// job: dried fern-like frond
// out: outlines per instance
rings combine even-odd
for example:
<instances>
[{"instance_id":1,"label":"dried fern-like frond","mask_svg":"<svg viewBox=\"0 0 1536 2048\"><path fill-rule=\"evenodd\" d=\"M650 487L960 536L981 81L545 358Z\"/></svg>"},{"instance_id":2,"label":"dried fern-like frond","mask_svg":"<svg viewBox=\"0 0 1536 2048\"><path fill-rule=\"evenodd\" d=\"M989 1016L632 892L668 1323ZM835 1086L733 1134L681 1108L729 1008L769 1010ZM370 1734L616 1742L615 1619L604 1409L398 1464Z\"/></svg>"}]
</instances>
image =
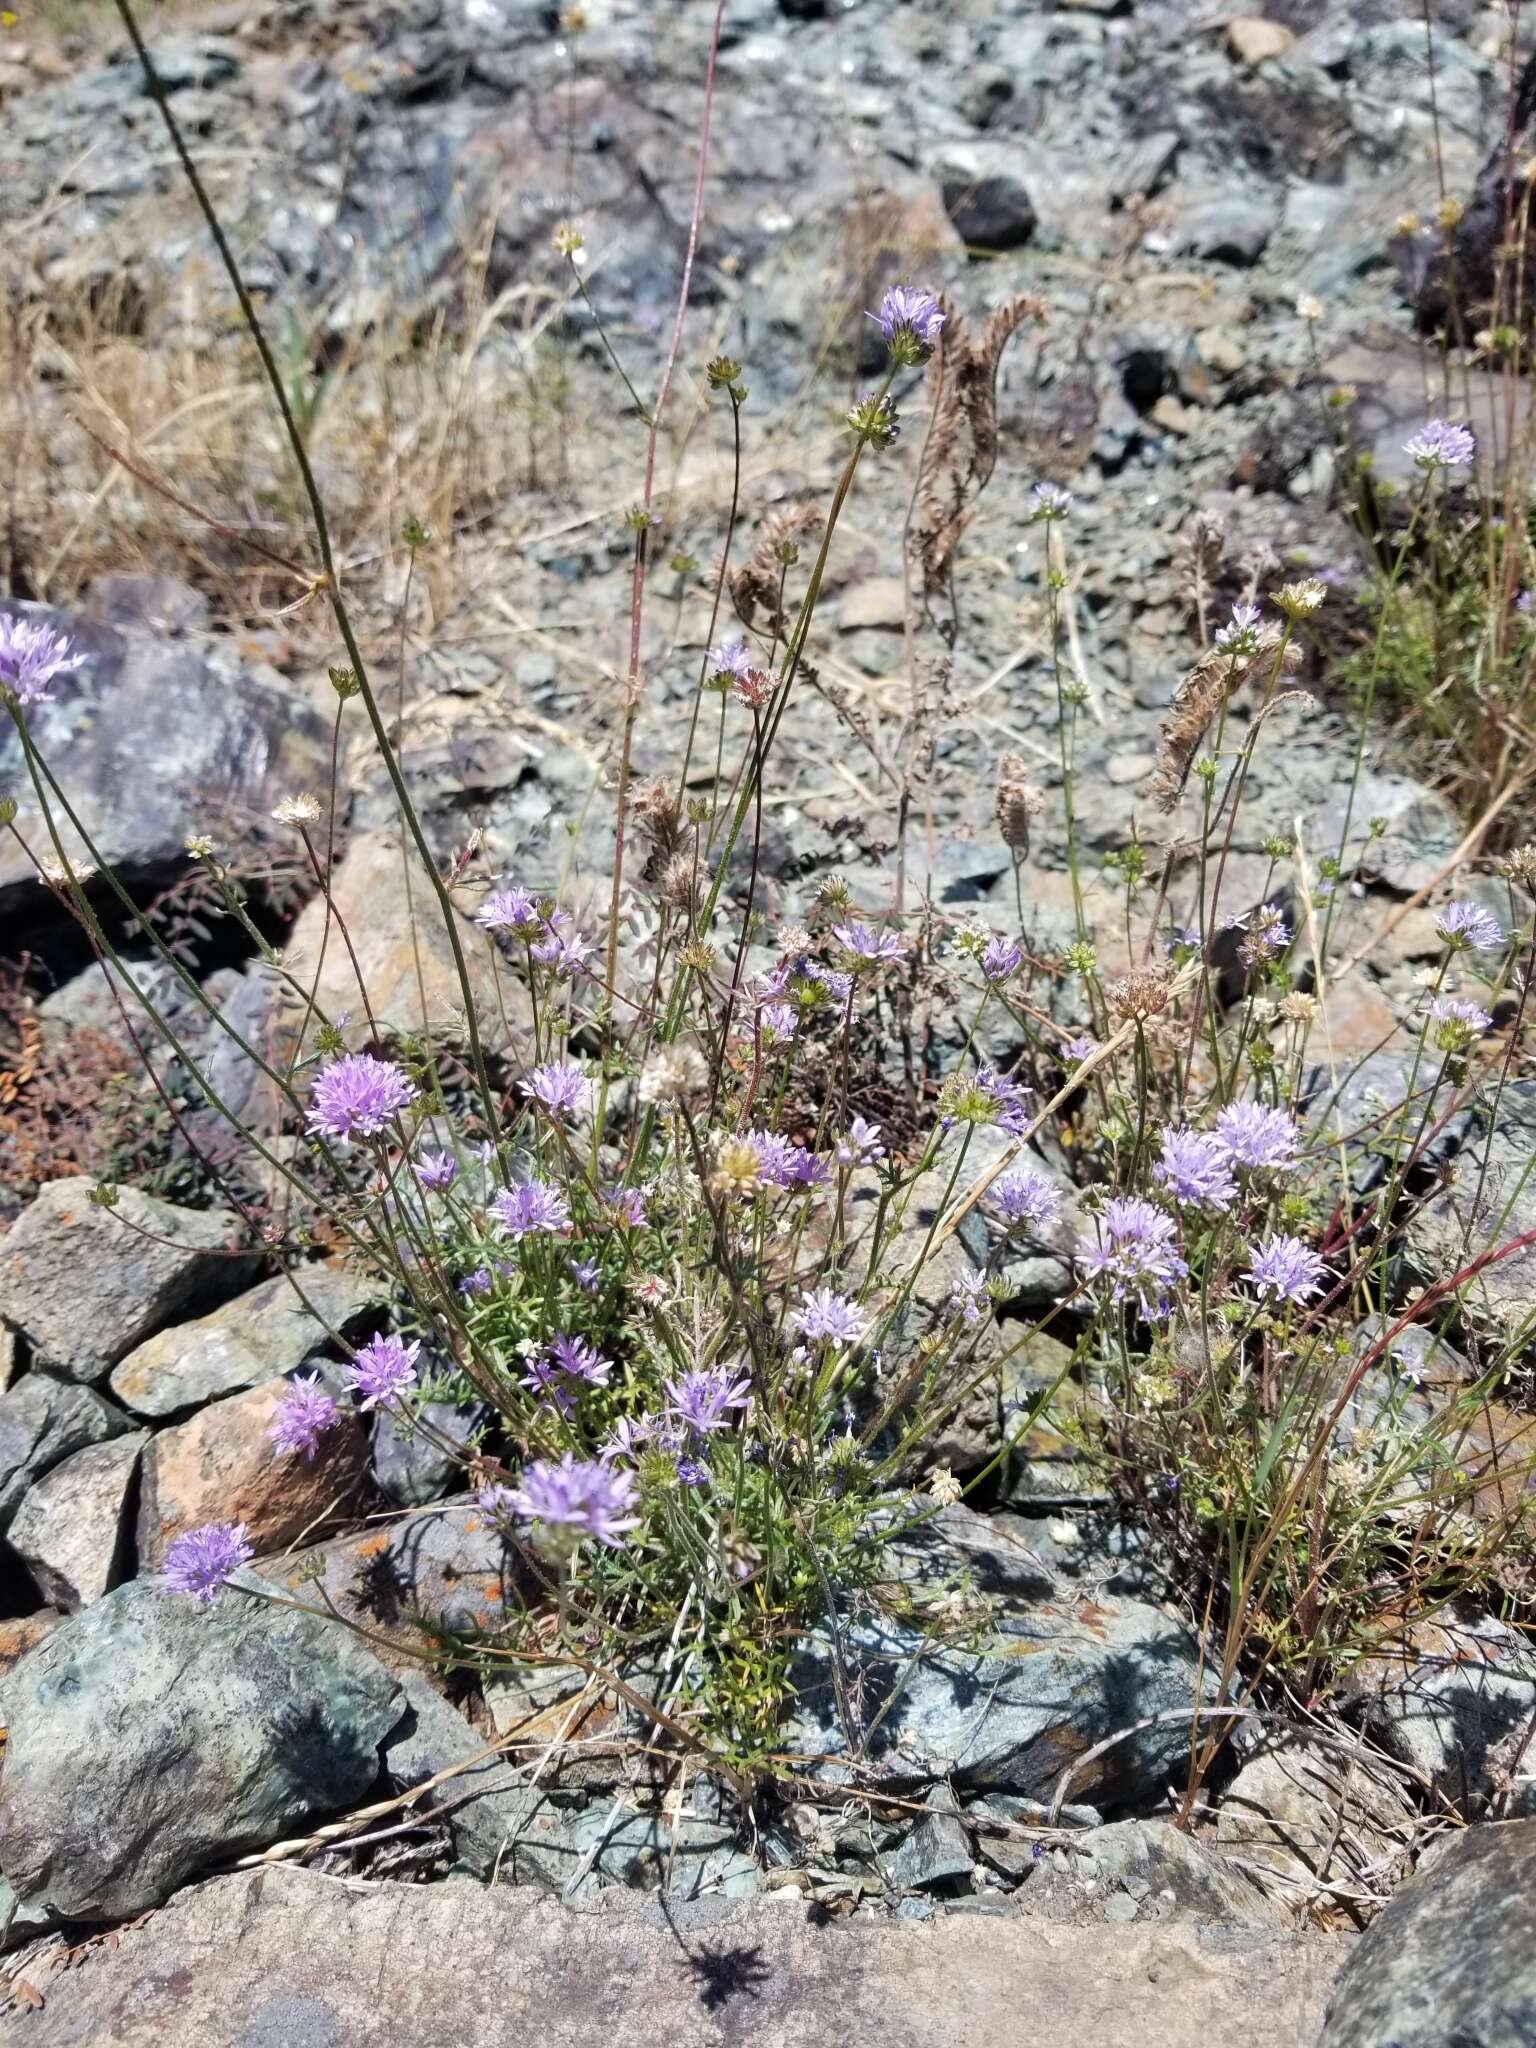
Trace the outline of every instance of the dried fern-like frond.
<instances>
[{"instance_id":1,"label":"dried fern-like frond","mask_svg":"<svg viewBox=\"0 0 1536 2048\"><path fill-rule=\"evenodd\" d=\"M793 564L802 541L821 527L823 512L817 504L807 501L775 510L760 523L751 551L741 566L729 574L728 585L735 610L744 625L753 627L762 613L765 628L782 636L788 628L780 608L780 595L786 569Z\"/></svg>"},{"instance_id":2,"label":"dried fern-like frond","mask_svg":"<svg viewBox=\"0 0 1536 2048\"><path fill-rule=\"evenodd\" d=\"M992 311L978 335L973 337L958 314L946 304L946 323L930 364L931 417L916 487L911 545L922 574L923 595L926 603L948 586L957 545L994 470L998 452L996 385L1000 361L1006 345L1026 319L1044 320L1047 310L1036 297L1022 293Z\"/></svg>"},{"instance_id":3,"label":"dried fern-like frond","mask_svg":"<svg viewBox=\"0 0 1536 2048\"><path fill-rule=\"evenodd\" d=\"M1209 649L1180 681L1161 729L1161 745L1152 781L1152 796L1164 814L1172 811L1180 801L1196 752L1219 711L1255 670L1263 670L1279 659L1283 671L1299 667L1302 653L1293 641L1282 644L1282 630L1272 622L1261 629L1251 651L1239 656L1218 648Z\"/></svg>"}]
</instances>

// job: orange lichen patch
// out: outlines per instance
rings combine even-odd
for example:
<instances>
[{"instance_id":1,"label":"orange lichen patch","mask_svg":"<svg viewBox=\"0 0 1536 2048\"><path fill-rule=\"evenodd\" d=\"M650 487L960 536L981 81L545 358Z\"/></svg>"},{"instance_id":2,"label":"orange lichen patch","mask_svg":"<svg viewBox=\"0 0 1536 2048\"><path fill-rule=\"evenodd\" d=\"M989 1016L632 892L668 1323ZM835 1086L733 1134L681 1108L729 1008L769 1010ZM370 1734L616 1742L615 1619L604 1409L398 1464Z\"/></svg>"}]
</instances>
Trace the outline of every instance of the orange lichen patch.
<instances>
[{"instance_id":1,"label":"orange lichen patch","mask_svg":"<svg viewBox=\"0 0 1536 2048\"><path fill-rule=\"evenodd\" d=\"M353 1547L353 1553L356 1558L366 1560L380 1556L388 1550L391 1538L387 1531L382 1531L378 1534L360 1539Z\"/></svg>"},{"instance_id":2,"label":"orange lichen patch","mask_svg":"<svg viewBox=\"0 0 1536 2048\"><path fill-rule=\"evenodd\" d=\"M496 1604L502 1603L503 1595L499 1581L491 1581L486 1583L482 1589L482 1596L489 1602Z\"/></svg>"}]
</instances>

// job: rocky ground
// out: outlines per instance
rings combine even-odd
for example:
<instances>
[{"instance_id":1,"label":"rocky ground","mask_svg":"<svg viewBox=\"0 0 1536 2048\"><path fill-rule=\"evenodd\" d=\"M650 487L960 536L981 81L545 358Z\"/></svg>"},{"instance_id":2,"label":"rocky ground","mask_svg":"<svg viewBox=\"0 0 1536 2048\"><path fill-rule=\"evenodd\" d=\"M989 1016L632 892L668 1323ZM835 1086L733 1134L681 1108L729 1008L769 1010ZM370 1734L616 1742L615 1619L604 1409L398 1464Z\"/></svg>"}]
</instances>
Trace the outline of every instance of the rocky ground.
<instances>
[{"instance_id":1,"label":"rocky ground","mask_svg":"<svg viewBox=\"0 0 1536 2048\"><path fill-rule=\"evenodd\" d=\"M664 2011L687 2040L813 2041L829 1991L848 2011L847 2038L939 2043L1001 2030L1026 1980L1069 2041L1144 2041L1309 2043L1345 1943L1299 1937L1308 1917L1358 1926L1402 1874L1426 1784L1457 1819L1526 1810L1508 1766L1536 1707L1536 1662L1488 1617L1451 1617L1397 1669L1361 1675L1360 1745L1253 1740L1193 1836L1166 1821L1186 1737L1166 1719L1202 1686L1199 1645L1062 1440L1039 1431L1005 1476L994 1515L947 1509L912 1574L976 1573L1018 1654L925 1664L883 1729L903 1800L796 1805L759 1840L709 1777L665 1811L575 1672L453 1698L332 1626L235 1596L207 1617L159 1599L152 1576L174 1534L219 1515L248 1523L269 1582L315 1548L326 1593L355 1619L493 1623L507 1594L503 1546L460 1499L451 1463L384 1423L337 1430L313 1467L274 1466L265 1432L287 1372L328 1358L326 1334L254 1260L163 1136L131 1136L158 1189L93 1209L101 1125L70 1099L73 1157L19 1106L0 1122L0 1510L7 1759L0 1785L0 1871L22 1960L9 1984L18 2041L214 2041L238 2002L250 2041L367 2039L372 2014L333 1984L435 1973L470 2003L411 2007L402 2040L655 2038ZM1351 450L1394 477L1426 401L1411 299L1435 239L1399 224L1471 185L1506 118L1509 26L1502 10L1441 5L1431 26L1387 0L1289 0L1263 21L1146 0L1036 9L990 0L726 0L703 236L661 465L636 769L671 770L685 745L731 480L728 422L699 373L723 349L748 382L739 557L772 517L827 498L843 453L836 418L874 361L862 310L899 274L942 288L972 326L1017 291L1042 302L1002 359L998 467L965 535L952 596L906 645L901 546L923 399L895 452L866 462L836 544L812 653L821 680L787 725L764 838L770 909L789 918L834 871L865 901L1009 918L1015 882L991 821L997 760L1012 751L1057 792L1057 714L1031 485L1065 483L1070 669L1086 690L1077 764L1089 852L1168 834L1148 795L1160 717L1196 642L1180 561L1196 509L1226 522L1221 598L1306 570L1330 584L1336 648L1356 629L1361 553L1342 501ZM302 390L331 377L314 442L369 642L408 704L405 768L443 860L478 830L485 869L582 900L605 883L642 422L550 238L577 224L591 299L642 396L654 393L683 263L709 10L594 2L579 34L529 0L283 0L156 21L156 60ZM22 20L0 45L0 216L26 382L6 555L13 594L61 604L95 656L82 691L38 719L117 872L197 926L183 840L212 830L300 953L315 937L267 817L278 796L324 780L331 708L322 622L244 542L309 553L264 475L271 453L221 285L139 72L90 18L62 37ZM1334 997L1330 1053L1359 1095L1399 1088L1432 920L1408 905L1452 860L1465 822L1383 721L1356 806L1387 824L1335 930L1341 958L1391 929ZM1422 1872L1358 1950L1328 2048L1436 2042L1433 1885L1497 1920L1512 1882L1496 1850ZM1285 708L1258 754L1231 866L1233 901L1262 899L1270 834L1317 849L1338 836L1354 734L1349 708L1318 666L1313 709ZM5 952L28 955L27 1042L84 1097L124 1063L122 1022L8 846L0 855ZM412 1026L419 1002L387 785L359 746L346 773L349 841L337 884L381 1018ZM187 958L245 1032L282 1032L273 978L221 929L187 933ZM1060 803L1030 851L1025 923L1043 955L1069 928ZM479 323L460 372L452 451L423 455L434 320ZM1490 1936L1483 2048L1527 2039L1520 1959ZM806 1641L793 1750L836 1752L824 1645ZM521 1725L530 1744L575 1730L592 1755L553 1783L487 1746ZM213 533L80 438L82 417L234 528ZM365 1288L317 1264L322 1318L345 1334L379 1309ZM457 528L406 587L399 522L438 506ZM577 1968L550 1909L463 1880L534 1886L580 1905ZM422 411L384 409L369 352L400 370L402 324ZM493 2014L465 1990L512 1951L532 1957ZM1421 1976L1397 1982L1387 1921L1416 1912ZM671 1909L599 1906L598 1893L665 1877ZM222 1052L211 1076L242 1115L267 1111ZM831 1963L805 1921L832 1914L862 1946ZM1449 1194L1415 1226L1424 1263L1456 1220ZM1500 1170L1516 1186L1536 1133L1510 1118ZM585 1971L634 1987L588 2010L568 1988ZM447 964L427 954L431 1021L454 1009ZM1001 1438L1001 1409L971 1419L973 1470ZM319 1830L359 1808L366 1845L336 1848ZM904 1641L856 1642L873 1684ZM197 1883L282 1843L279 1868ZM153 1915L111 1954L88 1930ZM1470 373L1475 423L1498 386ZM26 320L67 306L78 333Z\"/></svg>"}]
</instances>

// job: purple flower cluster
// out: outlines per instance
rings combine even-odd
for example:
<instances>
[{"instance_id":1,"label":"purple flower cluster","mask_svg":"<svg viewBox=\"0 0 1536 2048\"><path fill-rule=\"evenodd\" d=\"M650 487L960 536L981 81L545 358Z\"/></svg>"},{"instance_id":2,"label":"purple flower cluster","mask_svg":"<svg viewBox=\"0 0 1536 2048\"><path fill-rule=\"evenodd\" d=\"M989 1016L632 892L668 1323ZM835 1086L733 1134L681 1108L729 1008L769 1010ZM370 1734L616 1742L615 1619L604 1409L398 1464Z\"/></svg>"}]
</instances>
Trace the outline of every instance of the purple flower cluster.
<instances>
[{"instance_id":1,"label":"purple flower cluster","mask_svg":"<svg viewBox=\"0 0 1536 2048\"><path fill-rule=\"evenodd\" d=\"M70 641L39 621L11 613L0 613L0 690L10 694L24 710L50 699L50 686L58 676L78 670L88 658L84 652L74 652Z\"/></svg>"},{"instance_id":2,"label":"purple flower cluster","mask_svg":"<svg viewBox=\"0 0 1536 2048\"><path fill-rule=\"evenodd\" d=\"M710 676L717 678L741 679L749 673L754 665L746 640L740 636L727 640L709 651L707 658Z\"/></svg>"},{"instance_id":3,"label":"purple flower cluster","mask_svg":"<svg viewBox=\"0 0 1536 2048\"><path fill-rule=\"evenodd\" d=\"M1048 521L1066 516L1073 502L1071 494L1050 481L1038 481L1032 487L1030 517L1032 521Z\"/></svg>"},{"instance_id":4,"label":"purple flower cluster","mask_svg":"<svg viewBox=\"0 0 1536 2048\"><path fill-rule=\"evenodd\" d=\"M1241 963L1250 968L1262 967L1279 957L1290 943L1291 933L1278 906L1267 902L1252 917L1247 931L1238 948Z\"/></svg>"},{"instance_id":5,"label":"purple flower cluster","mask_svg":"<svg viewBox=\"0 0 1536 2048\"><path fill-rule=\"evenodd\" d=\"M1254 1169L1284 1170L1294 1166L1297 1160L1297 1126L1286 1112L1251 1102L1230 1105L1217 1113L1216 1135L1232 1164Z\"/></svg>"},{"instance_id":6,"label":"purple flower cluster","mask_svg":"<svg viewBox=\"0 0 1536 2048\"><path fill-rule=\"evenodd\" d=\"M348 1054L337 1057L318 1072L311 1087L308 1126L311 1132L345 1145L355 1137L378 1135L412 1101L416 1091L400 1066L367 1054Z\"/></svg>"},{"instance_id":7,"label":"purple flower cluster","mask_svg":"<svg viewBox=\"0 0 1536 2048\"><path fill-rule=\"evenodd\" d=\"M485 899L475 913L475 922L487 931L506 931L525 937L542 928L544 921L537 902L532 893L520 886L508 890L495 892Z\"/></svg>"},{"instance_id":8,"label":"purple flower cluster","mask_svg":"<svg viewBox=\"0 0 1536 2048\"><path fill-rule=\"evenodd\" d=\"M1009 1230L1028 1229L1038 1233L1054 1221L1059 1211L1060 1197L1058 1190L1045 1176L1031 1171L1021 1171L1001 1176L988 1191L986 1199L1002 1218Z\"/></svg>"},{"instance_id":9,"label":"purple flower cluster","mask_svg":"<svg viewBox=\"0 0 1536 2048\"><path fill-rule=\"evenodd\" d=\"M1322 1259L1298 1238L1277 1233L1249 1249L1248 1277L1262 1290L1273 1292L1279 1299L1289 1303L1302 1303L1318 1290L1324 1270Z\"/></svg>"},{"instance_id":10,"label":"purple flower cluster","mask_svg":"<svg viewBox=\"0 0 1536 2048\"><path fill-rule=\"evenodd\" d=\"M868 1327L868 1317L856 1303L827 1286L804 1293L800 1306L791 1318L795 1326L808 1341L842 1344L858 1341Z\"/></svg>"},{"instance_id":11,"label":"purple flower cluster","mask_svg":"<svg viewBox=\"0 0 1536 2048\"><path fill-rule=\"evenodd\" d=\"M982 977L990 984L997 985L1010 978L1023 962L1023 947L1015 940L993 937L986 945L981 956Z\"/></svg>"},{"instance_id":12,"label":"purple flower cluster","mask_svg":"<svg viewBox=\"0 0 1536 2048\"><path fill-rule=\"evenodd\" d=\"M1109 1281L1114 1302L1133 1301L1148 1320L1160 1320L1168 1314L1170 1289L1187 1273L1187 1265L1176 1249L1176 1232L1173 1218L1140 1197L1114 1197L1106 1204L1100 1222L1099 1241L1085 1242L1079 1248L1079 1259L1092 1279Z\"/></svg>"},{"instance_id":13,"label":"purple flower cluster","mask_svg":"<svg viewBox=\"0 0 1536 2048\"><path fill-rule=\"evenodd\" d=\"M1491 1028L1492 1017L1474 1001L1462 997L1442 996L1431 1001L1429 1014L1435 1043L1439 1049L1449 1052L1462 1051L1475 1039Z\"/></svg>"},{"instance_id":14,"label":"purple flower cluster","mask_svg":"<svg viewBox=\"0 0 1536 2048\"><path fill-rule=\"evenodd\" d=\"M1414 433L1404 447L1414 462L1427 471L1463 468L1472 463L1476 446L1475 437L1465 425L1433 417Z\"/></svg>"},{"instance_id":15,"label":"purple flower cluster","mask_svg":"<svg viewBox=\"0 0 1536 2048\"><path fill-rule=\"evenodd\" d=\"M1481 905L1470 899L1449 903L1437 921L1437 932L1447 945L1458 949L1495 950L1503 945L1505 934L1498 920Z\"/></svg>"},{"instance_id":16,"label":"purple flower cluster","mask_svg":"<svg viewBox=\"0 0 1536 2048\"><path fill-rule=\"evenodd\" d=\"M336 1402L324 1389L317 1372L309 1376L296 1375L289 1381L275 1411L268 1433L279 1451L301 1456L309 1463L317 1452L319 1438L337 1424L339 1412Z\"/></svg>"},{"instance_id":17,"label":"purple flower cluster","mask_svg":"<svg viewBox=\"0 0 1536 2048\"><path fill-rule=\"evenodd\" d=\"M542 936L528 948L531 960L548 969L556 981L569 981L588 971L587 962L595 948L575 930L570 914L556 907L541 921Z\"/></svg>"},{"instance_id":18,"label":"purple flower cluster","mask_svg":"<svg viewBox=\"0 0 1536 2048\"><path fill-rule=\"evenodd\" d=\"M769 1043L787 1043L795 1037L798 1019L793 1005L782 1002L770 1002L760 1006L757 1012L757 1027L763 1038Z\"/></svg>"},{"instance_id":19,"label":"purple flower cluster","mask_svg":"<svg viewBox=\"0 0 1536 2048\"><path fill-rule=\"evenodd\" d=\"M413 1170L420 1185L429 1192L446 1192L453 1184L457 1175L457 1161L451 1153L423 1153L414 1163Z\"/></svg>"},{"instance_id":20,"label":"purple flower cluster","mask_svg":"<svg viewBox=\"0 0 1536 2048\"><path fill-rule=\"evenodd\" d=\"M644 1189L633 1187L617 1187L606 1192L605 1200L615 1223L632 1228L639 1228L646 1222L648 1197Z\"/></svg>"},{"instance_id":21,"label":"purple flower cluster","mask_svg":"<svg viewBox=\"0 0 1536 2048\"><path fill-rule=\"evenodd\" d=\"M946 317L935 295L916 287L896 285L886 291L876 312L868 316L876 322L887 345L899 353L907 353L920 360L930 353L937 342Z\"/></svg>"},{"instance_id":22,"label":"purple flower cluster","mask_svg":"<svg viewBox=\"0 0 1536 2048\"><path fill-rule=\"evenodd\" d=\"M515 1511L532 1522L574 1528L606 1545L616 1546L624 1535L637 1526L638 1518L629 1512L635 1501L636 1482L633 1475L604 1460L577 1461L569 1451L556 1463L538 1460L524 1468L521 1486L513 1497Z\"/></svg>"},{"instance_id":23,"label":"purple flower cluster","mask_svg":"<svg viewBox=\"0 0 1536 2048\"><path fill-rule=\"evenodd\" d=\"M1244 601L1235 604L1229 622L1217 631L1214 637L1215 648L1233 657L1250 656L1257 651L1259 644L1258 635L1262 612L1256 603Z\"/></svg>"},{"instance_id":24,"label":"purple flower cluster","mask_svg":"<svg viewBox=\"0 0 1536 2048\"><path fill-rule=\"evenodd\" d=\"M865 966L875 966L891 964L902 959L904 945L896 933L879 930L862 922L852 921L833 927L832 936L851 959Z\"/></svg>"},{"instance_id":25,"label":"purple flower cluster","mask_svg":"<svg viewBox=\"0 0 1536 2048\"><path fill-rule=\"evenodd\" d=\"M750 1380L735 1377L728 1367L689 1370L673 1380L665 1381L666 1412L688 1429L703 1436L728 1427L733 1418L732 1411L747 1407L750 1397Z\"/></svg>"},{"instance_id":26,"label":"purple flower cluster","mask_svg":"<svg viewBox=\"0 0 1536 2048\"><path fill-rule=\"evenodd\" d=\"M557 1187L536 1181L516 1182L497 1192L490 1202L490 1214L503 1234L515 1240L541 1232L559 1232L570 1226L571 1218L566 1198Z\"/></svg>"},{"instance_id":27,"label":"purple flower cluster","mask_svg":"<svg viewBox=\"0 0 1536 2048\"><path fill-rule=\"evenodd\" d=\"M245 1523L215 1523L179 1534L167 1547L163 1576L169 1589L211 1603L222 1586L254 1555Z\"/></svg>"},{"instance_id":28,"label":"purple flower cluster","mask_svg":"<svg viewBox=\"0 0 1536 2048\"><path fill-rule=\"evenodd\" d=\"M594 1086L579 1065L572 1061L548 1062L533 1069L528 1078L529 1093L553 1116L580 1116L590 1108L594 1097Z\"/></svg>"},{"instance_id":29,"label":"purple flower cluster","mask_svg":"<svg viewBox=\"0 0 1536 2048\"><path fill-rule=\"evenodd\" d=\"M834 1156L841 1167L872 1166L886 1155L879 1125L870 1124L861 1115L852 1117L848 1130L836 1140Z\"/></svg>"},{"instance_id":30,"label":"purple flower cluster","mask_svg":"<svg viewBox=\"0 0 1536 2048\"><path fill-rule=\"evenodd\" d=\"M747 1133L747 1141L757 1153L761 1180L784 1189L817 1187L828 1183L831 1176L830 1165L825 1159L781 1135L767 1132Z\"/></svg>"},{"instance_id":31,"label":"purple flower cluster","mask_svg":"<svg viewBox=\"0 0 1536 2048\"><path fill-rule=\"evenodd\" d=\"M1161 1132L1161 1161L1153 1165L1152 1176L1178 1203L1226 1211L1236 1194L1231 1155L1221 1135L1168 1126Z\"/></svg>"},{"instance_id":32,"label":"purple flower cluster","mask_svg":"<svg viewBox=\"0 0 1536 2048\"><path fill-rule=\"evenodd\" d=\"M348 1382L362 1410L367 1411L400 1396L417 1382L416 1361L422 1348L419 1340L407 1345L396 1335L381 1334L359 1347L347 1369Z\"/></svg>"},{"instance_id":33,"label":"purple flower cluster","mask_svg":"<svg viewBox=\"0 0 1536 2048\"><path fill-rule=\"evenodd\" d=\"M1022 1135L1028 1124L1028 1091L989 1064L983 1064L976 1070L975 1086L990 1098L991 1108L987 1120L1011 1135Z\"/></svg>"},{"instance_id":34,"label":"purple flower cluster","mask_svg":"<svg viewBox=\"0 0 1536 2048\"><path fill-rule=\"evenodd\" d=\"M982 1272L972 1269L961 1272L951 1290L948 1306L951 1313L960 1315L967 1324L973 1325L980 1320L990 1300L986 1275Z\"/></svg>"}]
</instances>

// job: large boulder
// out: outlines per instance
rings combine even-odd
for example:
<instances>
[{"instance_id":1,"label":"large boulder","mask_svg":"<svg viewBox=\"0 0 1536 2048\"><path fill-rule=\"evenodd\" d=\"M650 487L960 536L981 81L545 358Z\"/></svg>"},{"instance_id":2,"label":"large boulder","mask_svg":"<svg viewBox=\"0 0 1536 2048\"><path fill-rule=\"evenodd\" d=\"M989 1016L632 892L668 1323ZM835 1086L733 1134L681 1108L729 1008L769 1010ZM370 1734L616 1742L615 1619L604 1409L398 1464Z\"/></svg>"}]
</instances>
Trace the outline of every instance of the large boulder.
<instances>
[{"instance_id":1,"label":"large boulder","mask_svg":"<svg viewBox=\"0 0 1536 2048\"><path fill-rule=\"evenodd\" d=\"M1536 1864L1536 1820L1501 1826L1479 1826L1463 1832L1399 1890L1371 1924L1335 1984L1318 2048L1527 2048L1536 2038L1536 1890L1530 1879Z\"/></svg>"},{"instance_id":2,"label":"large boulder","mask_svg":"<svg viewBox=\"0 0 1536 2048\"><path fill-rule=\"evenodd\" d=\"M259 1253L238 1249L239 1221L230 1211L191 1211L128 1187L121 1188L111 1211L90 1201L94 1181L82 1176L48 1182L0 1242L0 1315L21 1331L31 1345L33 1360L72 1380L95 1383L140 1342L171 1321L238 1289L259 1264Z\"/></svg>"},{"instance_id":3,"label":"large boulder","mask_svg":"<svg viewBox=\"0 0 1536 2048\"><path fill-rule=\"evenodd\" d=\"M143 1577L113 1592L59 1628L0 1682L0 1703L9 1737L0 1792L0 1868L25 1908L58 1919L119 1919L153 1908L209 1860L258 1848L364 1796L379 1776L380 1746L403 1711L399 1688L368 1650L346 1629L231 1586L210 1605Z\"/></svg>"},{"instance_id":4,"label":"large boulder","mask_svg":"<svg viewBox=\"0 0 1536 2048\"><path fill-rule=\"evenodd\" d=\"M856 1762L876 1767L887 1780L947 1780L979 1790L995 1788L1049 1801L1067 1768L1108 1736L1133 1730L1073 1777L1070 1796L1104 1806L1160 1801L1189 1758L1190 1710L1214 1696L1213 1675L1202 1667L1197 1644L1180 1620L1145 1601L1105 1591L1092 1598L1051 1586L1049 1570L1009 1532L996 1533L985 1518L957 1505L941 1512L893 1560L902 1576L883 1606L848 1602L833 1633L829 1626L800 1639L791 1660L790 1680L797 1697L781 1746L804 1759L831 1760L840 1777Z\"/></svg>"},{"instance_id":5,"label":"large boulder","mask_svg":"<svg viewBox=\"0 0 1536 2048\"><path fill-rule=\"evenodd\" d=\"M195 1321L164 1330L139 1345L112 1370L112 1394L131 1412L155 1423L174 1419L222 1396L238 1393L293 1370L330 1345L330 1330L344 1336L370 1308L382 1305L386 1290L337 1266L318 1265L296 1270L292 1281L281 1274Z\"/></svg>"},{"instance_id":6,"label":"large boulder","mask_svg":"<svg viewBox=\"0 0 1536 2048\"><path fill-rule=\"evenodd\" d=\"M259 678L231 654L232 641L197 645L162 631L114 627L79 615L29 606L26 613L65 635L89 660L55 685L52 700L30 710L27 723L38 750L58 778L102 858L132 891L162 888L185 869L187 834L204 828L216 834L226 854L253 850L278 834L269 816L276 801L323 779L328 735L316 708L269 673ZM8 836L0 848L0 922L40 915L49 905L31 863L17 841ZM0 731L0 785L18 794L22 834L35 849L48 843L14 729L8 719ZM61 820L61 833L72 856L83 852L71 827Z\"/></svg>"},{"instance_id":7,"label":"large boulder","mask_svg":"<svg viewBox=\"0 0 1536 2048\"><path fill-rule=\"evenodd\" d=\"M1047 1926L1013 1915L951 1915L924 1929L861 1918L833 1928L797 1898L656 1904L611 1892L602 1906L577 1912L506 1886L378 1884L355 1888L303 1869L228 1874L188 1889L112 1951L45 1978L46 2003L15 2023L25 2048L258 2048L368 2048L386 2035L394 2048L546 2041L553 2048L654 2048L657 2041L764 2048L835 2040L841 2048L967 2048L1019 2038L1029 2010L1046 2019L1051 2048L1312 2048L1328 1986L1346 1945L1277 1931L1232 1932L1217 1942L1192 1927Z\"/></svg>"}]
</instances>

